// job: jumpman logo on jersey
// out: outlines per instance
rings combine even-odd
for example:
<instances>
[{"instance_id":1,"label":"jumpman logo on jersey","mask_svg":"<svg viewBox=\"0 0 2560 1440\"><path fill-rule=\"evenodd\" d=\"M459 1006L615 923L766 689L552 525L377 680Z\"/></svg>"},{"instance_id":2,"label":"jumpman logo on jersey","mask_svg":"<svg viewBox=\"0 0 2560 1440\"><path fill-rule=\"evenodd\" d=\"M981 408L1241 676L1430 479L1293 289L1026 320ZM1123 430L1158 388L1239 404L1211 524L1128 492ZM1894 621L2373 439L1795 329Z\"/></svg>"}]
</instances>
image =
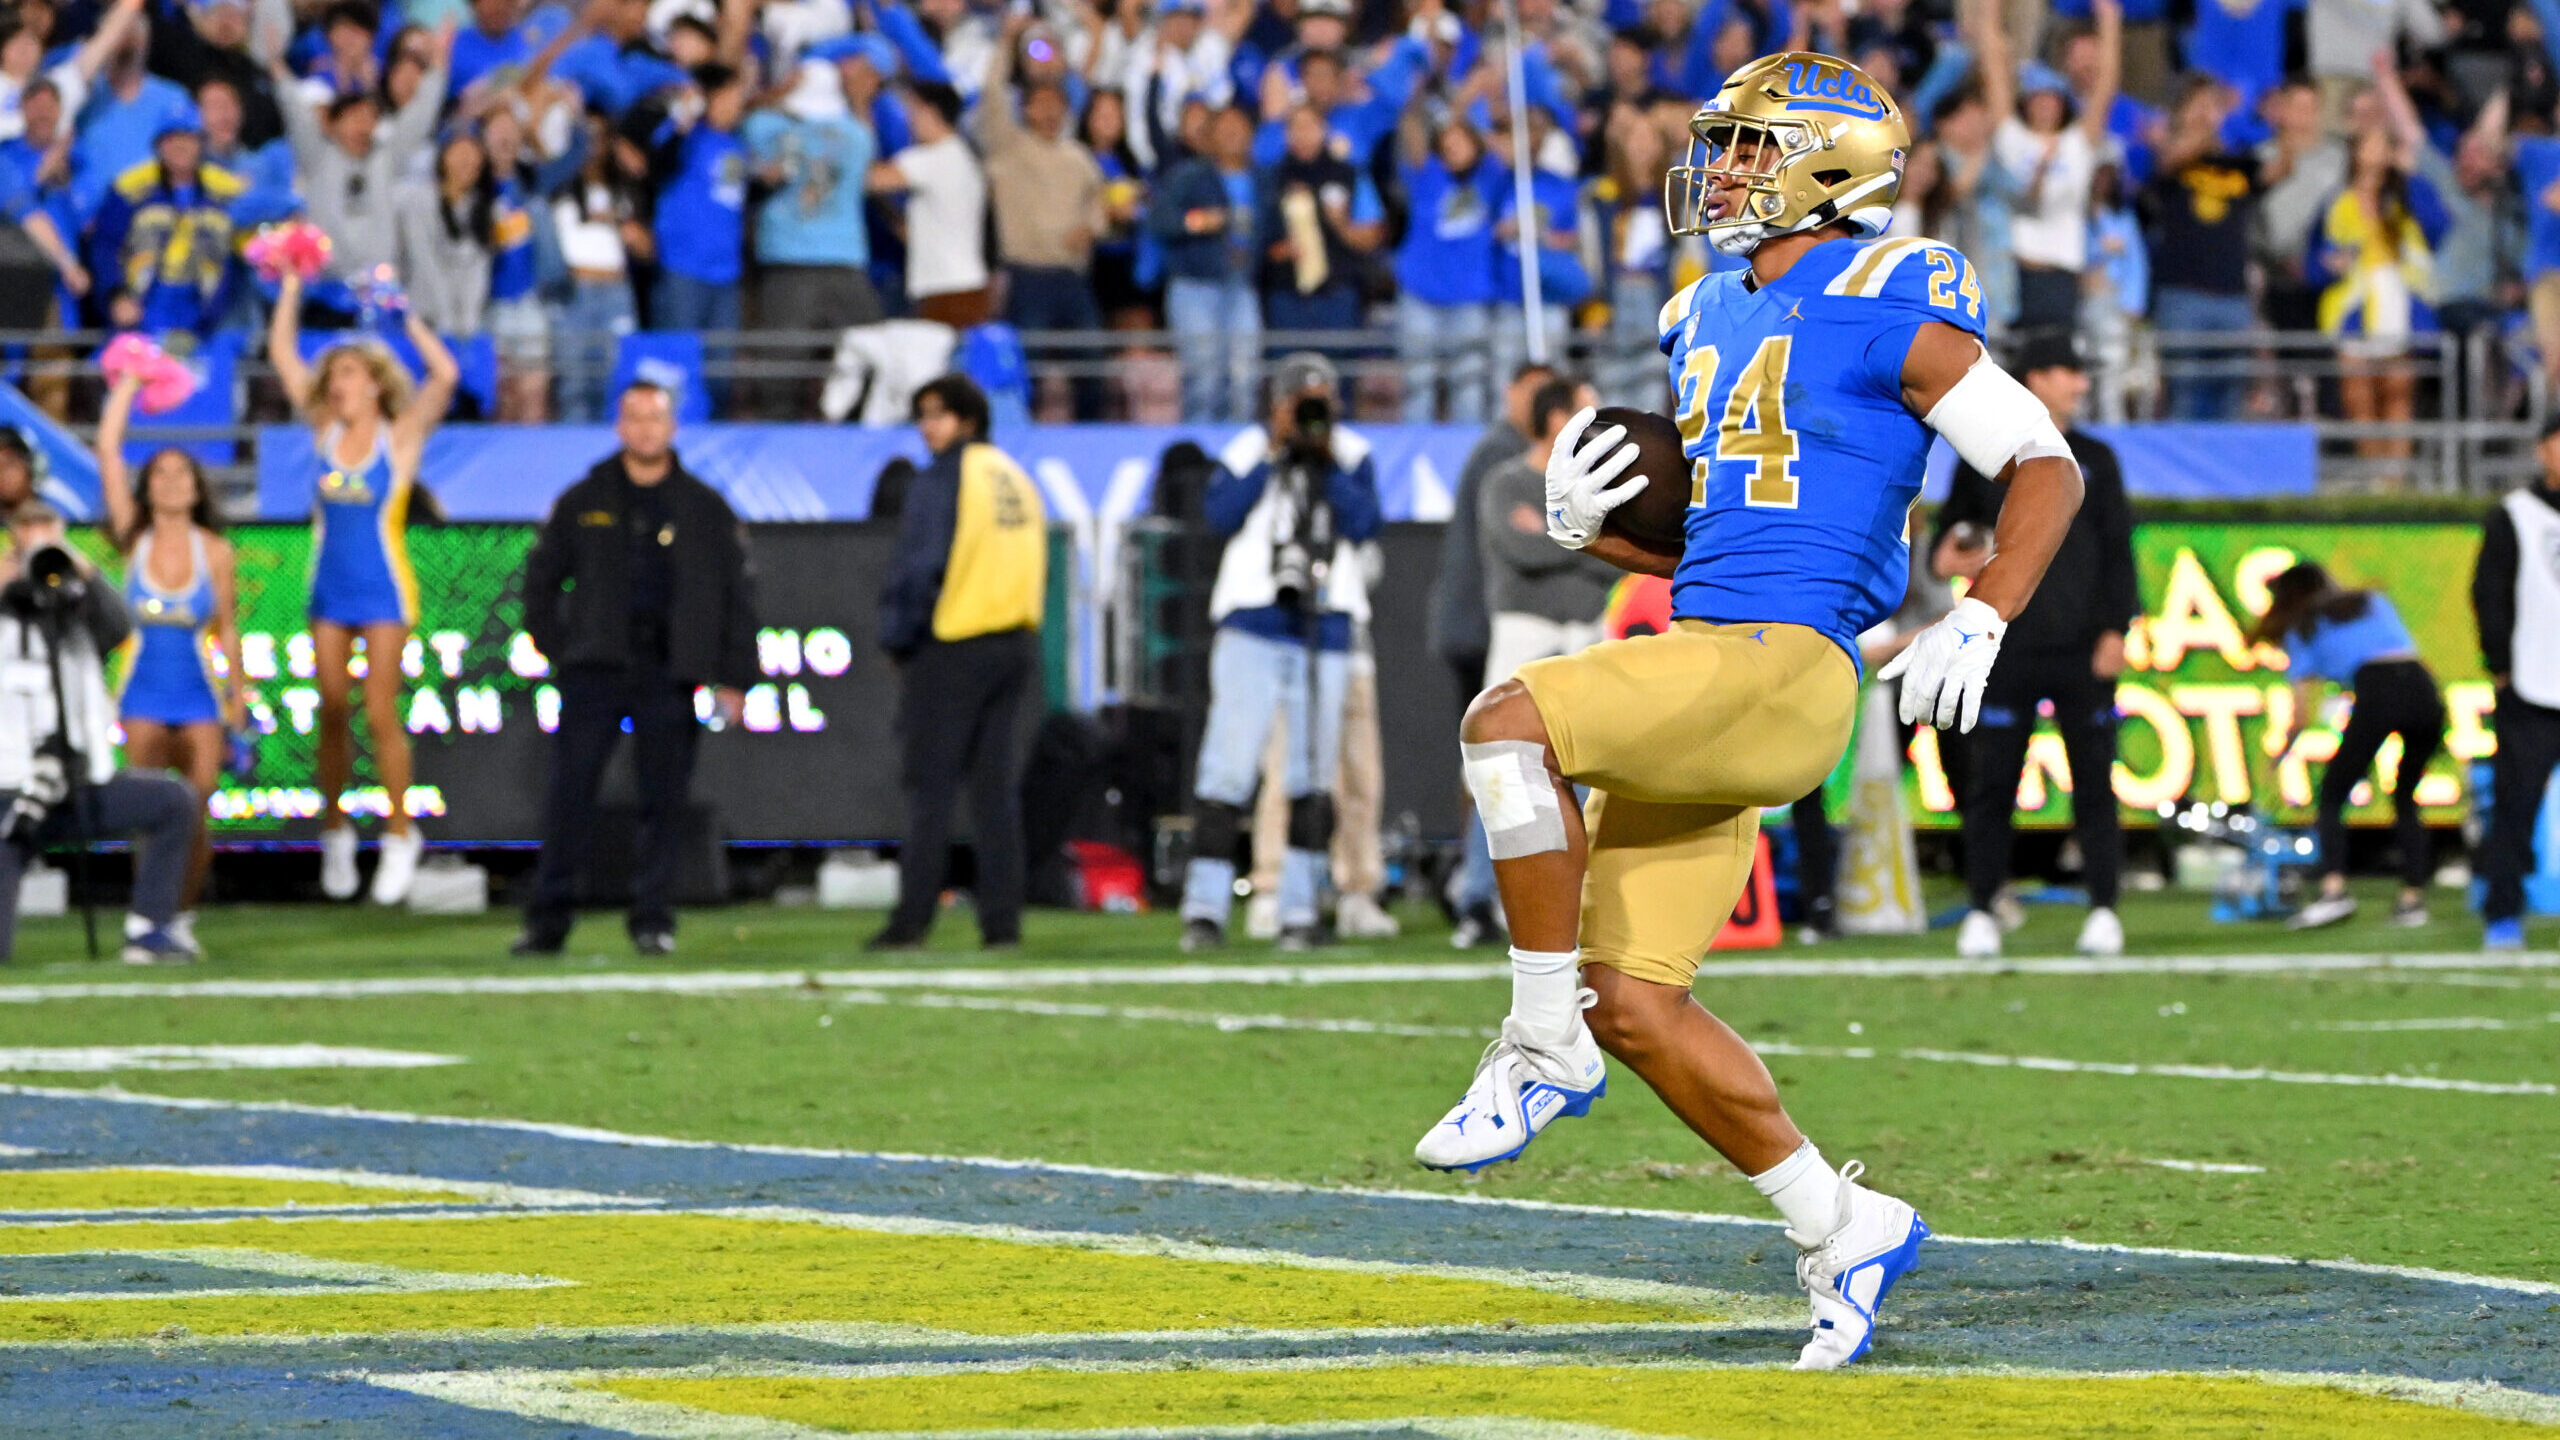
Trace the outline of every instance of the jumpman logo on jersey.
<instances>
[{"instance_id":1,"label":"jumpman logo on jersey","mask_svg":"<svg viewBox=\"0 0 2560 1440\"><path fill-rule=\"evenodd\" d=\"M1767 633L1770 626L1761 626L1752 633L1751 638L1757 643L1765 646Z\"/></svg>"},{"instance_id":2,"label":"jumpman logo on jersey","mask_svg":"<svg viewBox=\"0 0 2560 1440\"><path fill-rule=\"evenodd\" d=\"M1781 318L1780 323L1789 323L1798 322L1803 319L1801 312L1802 298L1798 297L1791 304L1789 312Z\"/></svg>"}]
</instances>

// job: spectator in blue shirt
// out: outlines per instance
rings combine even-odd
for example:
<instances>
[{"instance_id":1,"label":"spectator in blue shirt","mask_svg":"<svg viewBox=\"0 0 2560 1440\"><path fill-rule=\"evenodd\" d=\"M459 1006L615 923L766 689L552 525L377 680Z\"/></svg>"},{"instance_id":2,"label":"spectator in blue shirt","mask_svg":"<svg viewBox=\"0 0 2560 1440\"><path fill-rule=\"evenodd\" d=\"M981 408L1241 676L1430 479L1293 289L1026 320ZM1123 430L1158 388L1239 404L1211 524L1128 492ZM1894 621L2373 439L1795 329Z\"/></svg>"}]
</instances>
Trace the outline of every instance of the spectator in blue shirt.
<instances>
[{"instance_id":1,"label":"spectator in blue shirt","mask_svg":"<svg viewBox=\"0 0 2560 1440\"><path fill-rule=\"evenodd\" d=\"M496 343L500 365L497 419L528 424L548 418L552 360L550 340L551 321L540 287L539 247L549 213L543 199L580 173L591 139L584 123L573 126L561 153L537 164L525 142L529 106L521 94L507 94L481 116L479 127L492 185L490 236L491 263L486 324ZM551 103L571 107L576 102L563 86L538 91Z\"/></svg>"},{"instance_id":2,"label":"spectator in blue shirt","mask_svg":"<svg viewBox=\"0 0 2560 1440\"><path fill-rule=\"evenodd\" d=\"M651 298L650 327L657 330L736 331L742 327L741 281L743 266L748 156L737 134L747 102L745 79L736 71L715 62L694 72L694 89L684 93L656 135L653 168L659 185L654 225L659 269ZM706 363L725 361L726 350L705 349ZM711 393L720 394L726 387L715 383Z\"/></svg>"},{"instance_id":3,"label":"spectator in blue shirt","mask_svg":"<svg viewBox=\"0 0 2560 1440\"><path fill-rule=\"evenodd\" d=\"M38 76L19 97L26 124L19 136L0 143L0 214L21 227L54 264L57 272L57 326L76 329L79 308L93 281L75 250L83 227L69 188L68 134L62 123L62 105L52 80Z\"/></svg>"},{"instance_id":4,"label":"spectator in blue shirt","mask_svg":"<svg viewBox=\"0 0 2560 1440\"><path fill-rule=\"evenodd\" d=\"M89 267L97 280L92 307L114 329L209 331L223 316L243 272L236 255L230 207L245 187L235 176L203 165L204 135L191 105L187 113L167 117L154 143L154 158L119 175L110 187L91 234Z\"/></svg>"},{"instance_id":5,"label":"spectator in blue shirt","mask_svg":"<svg viewBox=\"0 0 2560 1440\"><path fill-rule=\"evenodd\" d=\"M2425 924L2424 889L2432 869L2431 848L2416 792L2429 763L2443 744L2446 716L2438 683L2388 598L2375 591L2343 589L2319 564L2303 561L2268 581L2269 606L2251 635L2261 645L2282 645L2293 684L2293 729L2276 764L2280 770L2310 729L2323 680L2352 692L2355 702L2321 779L2318 808L2322 891L2289 922L2297 929L2331 925L2352 915L2357 907L2346 885L2347 840L2343 815L2355 787L2364 781L2385 741L2396 734L2404 743L2391 788L2401 885L2392 919L2399 925Z\"/></svg>"},{"instance_id":6,"label":"spectator in blue shirt","mask_svg":"<svg viewBox=\"0 0 2560 1440\"><path fill-rule=\"evenodd\" d=\"M470 0L471 24L456 30L449 63L449 87L459 96L484 77L493 77L497 83L507 83L510 71L519 71L570 22L568 14L557 6L543 5L524 16L522 0Z\"/></svg>"},{"instance_id":7,"label":"spectator in blue shirt","mask_svg":"<svg viewBox=\"0 0 2560 1440\"><path fill-rule=\"evenodd\" d=\"M94 212L117 175L152 158L153 143L164 122L174 116L194 114L194 105L184 88L145 69L151 22L138 18L108 59L101 81L76 117L76 137L73 147L73 184L84 212Z\"/></svg>"},{"instance_id":8,"label":"spectator in blue shirt","mask_svg":"<svg viewBox=\"0 0 2560 1440\"><path fill-rule=\"evenodd\" d=\"M759 329L830 331L881 321L885 312L866 274L870 258L864 216L864 184L877 151L868 126L849 113L836 64L822 59L802 60L793 87L778 107L748 117L743 134L754 179L770 190L756 211L754 244L758 265L756 316ZM799 418L806 408L798 381L775 382L757 408L762 419Z\"/></svg>"},{"instance_id":9,"label":"spectator in blue shirt","mask_svg":"<svg viewBox=\"0 0 2560 1440\"><path fill-rule=\"evenodd\" d=\"M1508 185L1510 177L1486 163L1486 144L1472 125L1453 117L1435 131L1418 109L1409 110L1402 123L1400 172L1408 207L1407 230L1396 254L1398 355L1405 385L1403 419L1412 424L1434 420L1438 383L1447 380L1449 421L1481 425L1489 412L1487 343L1494 295L1494 185Z\"/></svg>"},{"instance_id":10,"label":"spectator in blue shirt","mask_svg":"<svg viewBox=\"0 0 2560 1440\"><path fill-rule=\"evenodd\" d=\"M325 11L319 28L324 47L306 69L302 88L306 104L323 106L348 95L369 93L382 89L381 16L366 0L336 0Z\"/></svg>"},{"instance_id":11,"label":"spectator in blue shirt","mask_svg":"<svg viewBox=\"0 0 2560 1440\"><path fill-rule=\"evenodd\" d=\"M1590 281L1578 255L1579 188L1572 178L1533 168L1530 224L1521 223L1512 168L1509 124L1499 118L1490 129L1492 167L1505 179L1492 187L1494 226L1494 300L1492 352L1495 373L1513 374L1526 355L1526 294L1522 271L1524 244L1533 258L1542 289L1537 320L1546 337L1545 357L1562 362L1573 309L1589 296ZM1547 127L1544 111L1529 111L1531 152L1536 153Z\"/></svg>"},{"instance_id":12,"label":"spectator in blue shirt","mask_svg":"<svg viewBox=\"0 0 2560 1440\"><path fill-rule=\"evenodd\" d=\"M1194 101L1182 110L1182 156L1161 172L1149 200L1146 227L1164 253L1166 319L1175 336L1182 369L1183 417L1187 422L1243 419L1251 408L1252 372L1260 350L1261 316L1255 282L1258 265L1253 243L1258 202L1256 174L1249 158L1256 124L1241 107L1229 106L1211 115L1205 103Z\"/></svg>"},{"instance_id":13,"label":"spectator in blue shirt","mask_svg":"<svg viewBox=\"0 0 2560 1440\"><path fill-rule=\"evenodd\" d=\"M691 81L686 71L651 47L647 34L648 0L591 0L570 25L561 31L533 62L537 70L547 70L579 88L588 106L617 120L638 102L660 92L682 88Z\"/></svg>"}]
</instances>

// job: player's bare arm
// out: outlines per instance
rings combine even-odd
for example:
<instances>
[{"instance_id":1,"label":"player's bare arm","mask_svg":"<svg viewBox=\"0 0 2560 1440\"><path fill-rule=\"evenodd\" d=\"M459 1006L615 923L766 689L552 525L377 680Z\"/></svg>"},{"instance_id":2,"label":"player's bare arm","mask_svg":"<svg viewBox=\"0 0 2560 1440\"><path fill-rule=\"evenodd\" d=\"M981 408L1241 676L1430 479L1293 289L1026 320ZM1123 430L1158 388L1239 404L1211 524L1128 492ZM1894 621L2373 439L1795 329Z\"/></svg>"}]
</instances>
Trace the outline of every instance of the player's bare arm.
<instances>
[{"instance_id":1,"label":"player's bare arm","mask_svg":"<svg viewBox=\"0 0 2560 1440\"><path fill-rule=\"evenodd\" d=\"M1625 572L1667 578L1674 574L1681 558L1680 552L1647 544L1619 530L1605 530L1582 549L1587 553Z\"/></svg>"},{"instance_id":2,"label":"player's bare arm","mask_svg":"<svg viewBox=\"0 0 2560 1440\"><path fill-rule=\"evenodd\" d=\"M2079 508L2084 488L2077 463L2066 457L2041 455L2011 461L2009 468L1995 477L2011 487L1996 529L1993 555L1972 582L1968 594L1990 606L2005 621L2015 617L2032 597ZM1932 323L1917 330L1904 369L1904 400L1915 415L1930 416L1983 357L1983 347L1973 337L1950 325Z\"/></svg>"}]
</instances>

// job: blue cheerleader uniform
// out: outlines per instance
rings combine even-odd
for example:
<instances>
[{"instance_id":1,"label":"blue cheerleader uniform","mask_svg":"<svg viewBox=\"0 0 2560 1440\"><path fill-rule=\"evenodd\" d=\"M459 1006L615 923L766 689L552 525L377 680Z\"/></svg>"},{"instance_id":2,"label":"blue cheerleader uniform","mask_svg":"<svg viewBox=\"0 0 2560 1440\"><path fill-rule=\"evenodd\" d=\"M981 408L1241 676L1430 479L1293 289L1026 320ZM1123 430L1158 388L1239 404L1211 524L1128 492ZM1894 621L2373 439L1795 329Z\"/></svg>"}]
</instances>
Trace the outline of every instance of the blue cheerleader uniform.
<instances>
[{"instance_id":1,"label":"blue cheerleader uniform","mask_svg":"<svg viewBox=\"0 0 2560 1440\"><path fill-rule=\"evenodd\" d=\"M191 580L184 588L170 592L151 583L145 547L137 546L124 589L136 622L135 640L119 707L123 718L174 726L221 721L222 714L207 656L204 636L215 619L216 597L202 532L190 529Z\"/></svg>"},{"instance_id":2,"label":"blue cheerleader uniform","mask_svg":"<svg viewBox=\"0 0 2560 1440\"><path fill-rule=\"evenodd\" d=\"M310 619L356 629L384 623L414 624L417 612L416 587L405 544L406 513L413 477L395 467L386 442L378 443L372 456L360 467L346 470L335 463L340 432L333 426L321 436L319 451L325 469L315 495Z\"/></svg>"}]
</instances>

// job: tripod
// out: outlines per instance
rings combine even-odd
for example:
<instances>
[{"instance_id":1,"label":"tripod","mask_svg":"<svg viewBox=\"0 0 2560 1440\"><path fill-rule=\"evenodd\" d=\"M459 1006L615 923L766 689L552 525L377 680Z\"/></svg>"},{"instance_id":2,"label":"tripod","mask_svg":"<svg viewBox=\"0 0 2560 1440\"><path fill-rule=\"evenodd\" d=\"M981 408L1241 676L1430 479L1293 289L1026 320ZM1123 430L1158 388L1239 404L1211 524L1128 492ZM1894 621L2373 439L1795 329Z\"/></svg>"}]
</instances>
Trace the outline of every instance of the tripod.
<instances>
[{"instance_id":1,"label":"tripod","mask_svg":"<svg viewBox=\"0 0 2560 1440\"><path fill-rule=\"evenodd\" d=\"M72 739L72 727L61 657L63 642L68 633L65 605L58 603L39 603L32 618L46 645L49 676L56 717L55 732L39 748L39 753L53 756L62 767L72 819L73 839L72 888L80 906L87 956L93 961L99 958L95 897L90 875L91 849L95 829L92 810L93 788L90 784L84 755ZM38 592L51 601L59 591Z\"/></svg>"}]
</instances>

